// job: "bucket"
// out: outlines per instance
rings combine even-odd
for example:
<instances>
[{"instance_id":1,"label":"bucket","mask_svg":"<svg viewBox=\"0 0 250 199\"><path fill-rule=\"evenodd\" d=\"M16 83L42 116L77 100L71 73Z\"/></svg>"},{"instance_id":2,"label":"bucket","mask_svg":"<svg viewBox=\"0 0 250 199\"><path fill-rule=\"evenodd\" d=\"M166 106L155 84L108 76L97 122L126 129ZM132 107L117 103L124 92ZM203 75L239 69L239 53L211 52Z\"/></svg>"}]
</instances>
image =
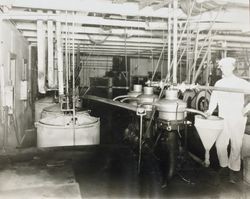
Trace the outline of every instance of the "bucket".
<instances>
[{"instance_id":1,"label":"bucket","mask_svg":"<svg viewBox=\"0 0 250 199\"><path fill-rule=\"evenodd\" d=\"M204 118L204 117L200 115L196 115L195 118L195 126L199 135L206 152L205 155L205 165L208 166L210 165L209 156L209 152L211 148L217 139L219 135L222 131L224 127L224 119L220 117L214 116L209 116L208 118Z\"/></svg>"}]
</instances>

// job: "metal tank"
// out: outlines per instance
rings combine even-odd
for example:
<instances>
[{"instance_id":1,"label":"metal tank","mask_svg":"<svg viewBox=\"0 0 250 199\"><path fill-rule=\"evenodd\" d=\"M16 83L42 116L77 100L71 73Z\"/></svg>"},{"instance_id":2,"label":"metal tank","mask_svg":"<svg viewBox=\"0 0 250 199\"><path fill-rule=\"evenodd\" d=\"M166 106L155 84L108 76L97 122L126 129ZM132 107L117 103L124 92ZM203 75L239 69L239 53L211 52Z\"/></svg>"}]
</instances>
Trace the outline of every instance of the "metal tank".
<instances>
[{"instance_id":1,"label":"metal tank","mask_svg":"<svg viewBox=\"0 0 250 199\"><path fill-rule=\"evenodd\" d=\"M133 105L137 106L137 97L142 94L142 85L136 84L134 85L133 86L133 90L129 92L128 93L129 98L128 96L128 102Z\"/></svg>"},{"instance_id":2,"label":"metal tank","mask_svg":"<svg viewBox=\"0 0 250 199\"><path fill-rule=\"evenodd\" d=\"M35 104L35 122L38 122L41 118L42 113L43 109L49 106L57 104L54 102L54 98L52 97L45 97L43 98L42 98L36 101Z\"/></svg>"},{"instance_id":3,"label":"metal tank","mask_svg":"<svg viewBox=\"0 0 250 199\"><path fill-rule=\"evenodd\" d=\"M186 116L186 108L187 104L183 101L178 99L178 90L165 90L165 97L157 102L155 105L158 112L158 116L156 120L156 137L159 137L159 141L156 147L156 153L160 160L160 168L162 168L163 177L164 185L165 187L169 183L175 173L175 169L177 160L178 150L178 132L184 129L184 120Z\"/></svg>"},{"instance_id":4,"label":"metal tank","mask_svg":"<svg viewBox=\"0 0 250 199\"><path fill-rule=\"evenodd\" d=\"M156 108L159 112L159 114L158 118L163 120L170 121L180 121L184 120L186 116L185 112L187 105L187 103L183 101L178 99L178 90L165 90L165 98L164 98L155 103Z\"/></svg>"},{"instance_id":5,"label":"metal tank","mask_svg":"<svg viewBox=\"0 0 250 199\"><path fill-rule=\"evenodd\" d=\"M153 110L153 103L154 103L158 100L158 96L153 93L153 87L144 87L143 90L143 94L142 94L137 97L138 99L138 104L142 106L147 112Z\"/></svg>"},{"instance_id":6,"label":"metal tank","mask_svg":"<svg viewBox=\"0 0 250 199\"><path fill-rule=\"evenodd\" d=\"M62 112L60 104L57 104L43 108L41 115L41 119L44 118L52 116L56 116L65 115L63 111ZM89 114L90 112L90 110L86 110L78 111L76 109L76 113L77 115L84 114Z\"/></svg>"},{"instance_id":7,"label":"metal tank","mask_svg":"<svg viewBox=\"0 0 250 199\"><path fill-rule=\"evenodd\" d=\"M72 115L61 115L57 116L57 115L52 116L41 119L36 123L37 131L37 147L50 147L65 146L88 145L96 145L100 143L100 122L99 118L93 117L87 114L77 114L76 112L75 123Z\"/></svg>"}]
</instances>

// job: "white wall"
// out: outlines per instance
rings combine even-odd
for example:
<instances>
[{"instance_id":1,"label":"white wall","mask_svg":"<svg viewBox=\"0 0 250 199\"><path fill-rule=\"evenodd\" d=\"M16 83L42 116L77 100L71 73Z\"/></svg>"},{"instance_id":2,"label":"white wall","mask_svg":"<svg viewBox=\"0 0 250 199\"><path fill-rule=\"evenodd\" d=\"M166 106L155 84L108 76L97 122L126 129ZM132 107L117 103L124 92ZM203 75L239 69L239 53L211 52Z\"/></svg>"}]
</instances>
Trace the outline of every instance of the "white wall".
<instances>
[{"instance_id":1,"label":"white wall","mask_svg":"<svg viewBox=\"0 0 250 199\"><path fill-rule=\"evenodd\" d=\"M21 34L17 30L14 25L7 21L0 21L0 40L1 44L0 49L0 64L4 69L4 87L12 84L14 87L14 113L17 120L19 136L21 139L24 134L25 129L31 128L32 122L32 115L31 106L29 105L29 101L24 101L20 100L20 82L25 79L29 81L29 88L31 87L30 82L29 67L29 59L28 55L29 51L28 44ZM8 147L15 147L17 144L15 136L13 129L8 136L8 144L7 142ZM15 71L10 69L10 58L11 56L15 57ZM24 67L23 61L25 60L27 61L26 76L23 73ZM0 147L2 143L3 132L0 128ZM0 100L0 107L4 106L3 102ZM12 75L13 82L11 83L11 77ZM3 93L0 94L3 95Z\"/></svg>"}]
</instances>

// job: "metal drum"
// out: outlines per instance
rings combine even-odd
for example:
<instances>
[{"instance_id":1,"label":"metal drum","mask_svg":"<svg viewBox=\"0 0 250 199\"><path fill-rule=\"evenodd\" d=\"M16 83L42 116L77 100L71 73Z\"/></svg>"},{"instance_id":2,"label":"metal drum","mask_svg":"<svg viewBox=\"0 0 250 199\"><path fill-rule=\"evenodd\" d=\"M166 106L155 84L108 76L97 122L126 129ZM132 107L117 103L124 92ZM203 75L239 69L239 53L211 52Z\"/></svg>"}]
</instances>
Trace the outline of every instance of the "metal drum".
<instances>
[{"instance_id":1,"label":"metal drum","mask_svg":"<svg viewBox=\"0 0 250 199\"><path fill-rule=\"evenodd\" d=\"M178 90L166 90L165 93L165 98L160 100L156 103L156 108L159 112L159 119L165 120L168 121L175 121L184 120L186 116L185 112L186 106L187 108L187 103L182 100L179 100L178 97Z\"/></svg>"}]
</instances>

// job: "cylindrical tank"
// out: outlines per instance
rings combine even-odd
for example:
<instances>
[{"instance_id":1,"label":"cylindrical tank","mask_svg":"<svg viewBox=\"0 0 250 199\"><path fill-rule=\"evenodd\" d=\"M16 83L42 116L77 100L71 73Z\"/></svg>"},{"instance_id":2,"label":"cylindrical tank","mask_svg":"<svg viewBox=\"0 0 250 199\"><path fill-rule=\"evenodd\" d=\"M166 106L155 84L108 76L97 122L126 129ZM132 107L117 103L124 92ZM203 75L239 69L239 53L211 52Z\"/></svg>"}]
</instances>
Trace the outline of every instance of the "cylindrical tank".
<instances>
[{"instance_id":1,"label":"cylindrical tank","mask_svg":"<svg viewBox=\"0 0 250 199\"><path fill-rule=\"evenodd\" d=\"M42 113L43 109L49 106L57 104L54 102L54 98L52 97L45 97L41 99L40 99L35 102L35 122L39 121L41 118Z\"/></svg>"},{"instance_id":2,"label":"cylindrical tank","mask_svg":"<svg viewBox=\"0 0 250 199\"><path fill-rule=\"evenodd\" d=\"M148 111L152 111L153 105L153 103L157 101L158 100L158 96L156 95L154 95L153 91L153 87L144 87L143 90L143 94L139 95L138 98L138 104L145 108L147 112Z\"/></svg>"},{"instance_id":3,"label":"cylindrical tank","mask_svg":"<svg viewBox=\"0 0 250 199\"><path fill-rule=\"evenodd\" d=\"M51 147L64 146L87 145L95 145L100 143L100 122L99 118L93 117L86 114L79 114L81 115L76 115L75 124L73 124L74 120L72 115L66 115L52 116L41 119L36 123L37 131L37 147Z\"/></svg>"},{"instance_id":4,"label":"cylindrical tank","mask_svg":"<svg viewBox=\"0 0 250 199\"><path fill-rule=\"evenodd\" d=\"M170 121L173 121L184 120L186 116L185 114L185 110L187 105L187 103L182 100L179 100L178 97L178 90L165 90L165 98L164 98L160 100L156 103L156 108L159 112L159 119Z\"/></svg>"}]
</instances>

